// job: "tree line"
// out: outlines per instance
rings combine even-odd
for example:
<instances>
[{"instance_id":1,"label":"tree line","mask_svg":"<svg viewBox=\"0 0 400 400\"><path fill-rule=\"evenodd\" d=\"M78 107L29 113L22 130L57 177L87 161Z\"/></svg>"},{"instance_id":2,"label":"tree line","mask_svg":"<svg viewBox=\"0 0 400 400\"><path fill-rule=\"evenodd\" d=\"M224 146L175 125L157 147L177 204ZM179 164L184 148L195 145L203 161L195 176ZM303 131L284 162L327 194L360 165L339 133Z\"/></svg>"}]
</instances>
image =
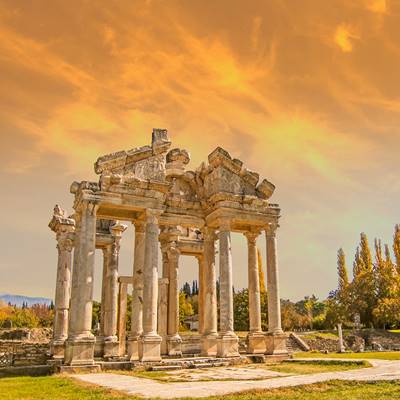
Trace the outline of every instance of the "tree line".
<instances>
[{"instance_id":1,"label":"tree line","mask_svg":"<svg viewBox=\"0 0 400 400\"><path fill-rule=\"evenodd\" d=\"M352 277L350 281L344 250L339 248L337 257L338 285L336 290L330 293L328 300L336 321L346 324L360 324L366 327L395 328L400 326L400 225L395 225L392 247L394 259L392 259L390 248L388 244L382 245L381 240L375 238L373 247L374 255L372 253L366 233L361 233L360 242L355 253L352 271Z\"/></svg>"}]
</instances>

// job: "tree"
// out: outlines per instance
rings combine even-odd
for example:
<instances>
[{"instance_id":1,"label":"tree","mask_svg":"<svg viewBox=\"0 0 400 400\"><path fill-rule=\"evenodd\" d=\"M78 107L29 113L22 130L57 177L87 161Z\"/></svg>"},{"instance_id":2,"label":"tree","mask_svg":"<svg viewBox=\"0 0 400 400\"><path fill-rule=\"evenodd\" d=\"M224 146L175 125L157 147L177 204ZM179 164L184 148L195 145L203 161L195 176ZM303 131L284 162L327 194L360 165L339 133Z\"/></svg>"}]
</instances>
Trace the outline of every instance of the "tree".
<instances>
[{"instance_id":1,"label":"tree","mask_svg":"<svg viewBox=\"0 0 400 400\"><path fill-rule=\"evenodd\" d=\"M342 248L339 248L337 256L338 285L337 290L333 294L336 300L330 302L330 313L336 313L336 316L331 319L335 319L337 323L342 323L346 321L349 317L349 308L351 303L350 294L350 287L347 269L346 265L345 254Z\"/></svg>"},{"instance_id":2,"label":"tree","mask_svg":"<svg viewBox=\"0 0 400 400\"><path fill-rule=\"evenodd\" d=\"M400 225L398 224L395 225L395 230L393 240L393 251L394 253L396 266L397 272L400 276Z\"/></svg>"},{"instance_id":3,"label":"tree","mask_svg":"<svg viewBox=\"0 0 400 400\"><path fill-rule=\"evenodd\" d=\"M373 310L376 304L374 270L371 253L368 242L367 236L363 233L360 234L360 246L357 248L355 260L353 266L353 280L351 286L352 302L351 306L353 315L360 313L361 322L368 326L372 326L373 322Z\"/></svg>"},{"instance_id":4,"label":"tree","mask_svg":"<svg viewBox=\"0 0 400 400\"><path fill-rule=\"evenodd\" d=\"M234 315L234 329L237 331L249 331L249 300L248 289L243 289L236 292L233 297Z\"/></svg>"},{"instance_id":5,"label":"tree","mask_svg":"<svg viewBox=\"0 0 400 400\"><path fill-rule=\"evenodd\" d=\"M186 294L182 291L179 295L179 318L180 328L182 329L186 329L184 324L184 320L189 316L192 316L194 313L191 303L187 300L187 298Z\"/></svg>"},{"instance_id":6,"label":"tree","mask_svg":"<svg viewBox=\"0 0 400 400\"><path fill-rule=\"evenodd\" d=\"M190 297L192 294L190 284L187 282L185 282L182 288L182 292L188 297Z\"/></svg>"}]
</instances>

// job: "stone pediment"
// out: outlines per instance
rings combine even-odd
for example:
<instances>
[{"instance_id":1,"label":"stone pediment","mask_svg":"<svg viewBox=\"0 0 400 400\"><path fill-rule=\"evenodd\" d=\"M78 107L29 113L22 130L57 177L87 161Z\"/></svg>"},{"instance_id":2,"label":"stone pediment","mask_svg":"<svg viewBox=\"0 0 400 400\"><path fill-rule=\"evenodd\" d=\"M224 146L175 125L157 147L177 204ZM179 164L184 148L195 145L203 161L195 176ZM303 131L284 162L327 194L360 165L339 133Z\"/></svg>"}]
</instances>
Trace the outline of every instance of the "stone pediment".
<instances>
[{"instance_id":1,"label":"stone pediment","mask_svg":"<svg viewBox=\"0 0 400 400\"><path fill-rule=\"evenodd\" d=\"M209 198L219 193L227 193L240 196L254 196L266 200L273 194L275 187L272 183L265 179L259 184L259 174L244 167L242 161L237 159L232 158L228 152L220 147L217 147L208 157L209 165L205 172L199 172L203 175L205 196Z\"/></svg>"},{"instance_id":2,"label":"stone pediment","mask_svg":"<svg viewBox=\"0 0 400 400\"><path fill-rule=\"evenodd\" d=\"M113 179L112 176L119 175L122 177L129 175L131 179L158 181L165 181L165 176L166 154L171 144L168 138L167 131L163 129L153 129L152 138L152 144L136 148L125 151L125 150L109 154L99 157L94 165L95 172L102 175L102 178L108 179L108 184L112 184ZM113 180L118 182L118 177Z\"/></svg>"}]
</instances>

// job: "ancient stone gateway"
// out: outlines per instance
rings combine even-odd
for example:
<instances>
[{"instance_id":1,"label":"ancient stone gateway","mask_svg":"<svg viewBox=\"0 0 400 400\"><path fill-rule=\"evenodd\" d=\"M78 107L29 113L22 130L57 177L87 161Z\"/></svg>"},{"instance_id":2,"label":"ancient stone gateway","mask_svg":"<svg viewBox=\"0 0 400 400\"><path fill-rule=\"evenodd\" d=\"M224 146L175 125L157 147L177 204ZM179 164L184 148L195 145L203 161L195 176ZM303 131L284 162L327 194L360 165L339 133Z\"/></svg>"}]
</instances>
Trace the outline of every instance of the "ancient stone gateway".
<instances>
[{"instance_id":1,"label":"ancient stone gateway","mask_svg":"<svg viewBox=\"0 0 400 400\"><path fill-rule=\"evenodd\" d=\"M95 172L100 175L99 182L80 181L72 183L70 190L74 197L74 214L69 216L57 205L49 226L57 234L58 262L55 306L54 337L52 343L52 357L63 359L64 365L93 365L95 356L107 359L123 358L133 361L159 361L163 355L181 356L181 338L179 332L179 289L178 285L179 259L182 254L197 257L199 265L199 330L202 354L206 356L227 357L238 356L238 338L234 331L232 279L231 232L240 232L246 236L248 245L248 275L250 331L248 335L248 352L254 354L287 355L280 317L276 232L280 213L279 206L268 202L276 187L265 179L259 183L259 175L245 168L240 160L232 158L228 152L218 146L208 157L208 163L202 163L196 171L185 170L190 158L186 150L172 148L166 130L153 129L151 145L111 154L99 158L95 164ZM268 332L261 332L260 288L256 252L256 238L265 231L267 256ZM100 334L95 337L91 331L95 248L103 250L102 300ZM133 275L129 277L118 277L118 261L121 236L127 227L121 221L133 222L135 229ZM126 300L128 285L132 285L132 319L130 332L125 333ZM215 256L217 239L219 243L220 314L218 328ZM160 278L158 272L158 259L159 245L161 246L162 262Z\"/></svg>"}]
</instances>

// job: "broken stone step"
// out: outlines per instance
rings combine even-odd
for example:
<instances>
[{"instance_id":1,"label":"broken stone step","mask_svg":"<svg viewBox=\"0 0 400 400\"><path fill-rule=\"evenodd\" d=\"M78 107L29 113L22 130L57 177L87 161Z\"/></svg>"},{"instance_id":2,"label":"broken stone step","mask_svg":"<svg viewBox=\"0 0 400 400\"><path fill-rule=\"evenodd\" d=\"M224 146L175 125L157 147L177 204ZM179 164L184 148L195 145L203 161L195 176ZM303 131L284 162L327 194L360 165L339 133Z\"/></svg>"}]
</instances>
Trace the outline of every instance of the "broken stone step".
<instances>
[{"instance_id":1,"label":"broken stone step","mask_svg":"<svg viewBox=\"0 0 400 400\"><path fill-rule=\"evenodd\" d=\"M149 369L152 371L165 371L174 370L178 370L182 369L182 366L180 365L155 365L157 366L153 366Z\"/></svg>"},{"instance_id":2,"label":"broken stone step","mask_svg":"<svg viewBox=\"0 0 400 400\"><path fill-rule=\"evenodd\" d=\"M192 364L191 368L197 369L204 368L220 367L229 365L229 363L225 362L205 362L201 363L198 363Z\"/></svg>"}]
</instances>

